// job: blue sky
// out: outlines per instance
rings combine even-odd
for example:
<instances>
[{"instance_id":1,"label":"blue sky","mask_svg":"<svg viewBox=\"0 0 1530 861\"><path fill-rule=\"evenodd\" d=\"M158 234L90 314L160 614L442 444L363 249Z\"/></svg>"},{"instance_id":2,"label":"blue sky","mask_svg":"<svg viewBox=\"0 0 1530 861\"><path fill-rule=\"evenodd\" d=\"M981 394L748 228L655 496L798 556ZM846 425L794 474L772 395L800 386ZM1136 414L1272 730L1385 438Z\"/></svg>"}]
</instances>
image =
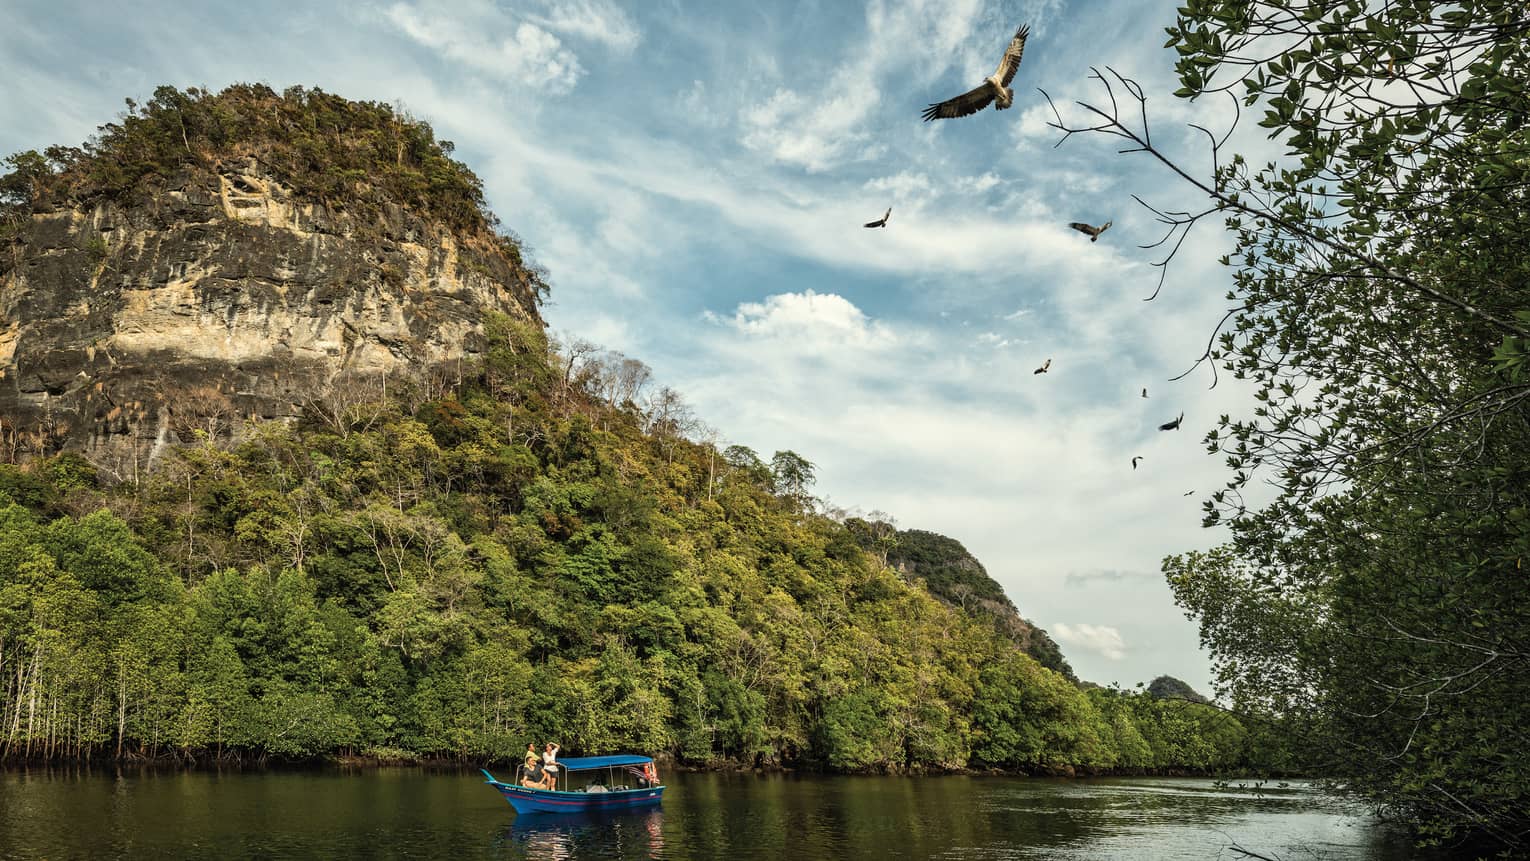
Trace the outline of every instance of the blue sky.
<instances>
[{"instance_id":1,"label":"blue sky","mask_svg":"<svg viewBox=\"0 0 1530 861\"><path fill-rule=\"evenodd\" d=\"M1170 384L1199 354L1222 311L1229 276L1214 263L1227 241L1211 223L1192 235L1156 302L1150 253L1134 246L1157 238L1156 226L1130 193L1179 209L1197 202L1168 172L1097 137L1057 142L1039 86L1060 100L1098 95L1086 79L1090 65L1111 64L1145 83L1157 139L1194 165L1206 166L1204 147L1182 124L1191 117L1225 122L1225 112L1172 100L1172 52L1161 49L1175 3L1107 0L1085 3L942 0L720 4L669 0L621 5L611 0L205 4L0 1L0 153L79 141L160 83L218 89L237 80L315 86L352 98L394 102L430 122L484 180L493 207L551 272L550 327L643 360L725 440L769 453L789 447L815 463L826 504L855 512L888 511L902 527L932 529L963 541L1027 616L1051 631L1083 678L1130 685L1167 672L1208 691L1209 664L1158 572L1163 555L1215 545L1224 534L1200 528L1200 501L1223 480L1223 468L1199 443L1219 413L1248 411L1247 395L1200 373ZM963 92L989 75L1018 24L1032 25L1012 110L929 124L919 121L923 106ZM1067 228L1068 221L1115 222L1097 244ZM1184 411L1185 430L1160 434L1155 426ZM886 231L859 227L893 206ZM1050 374L1030 373L1050 356Z\"/></svg>"}]
</instances>

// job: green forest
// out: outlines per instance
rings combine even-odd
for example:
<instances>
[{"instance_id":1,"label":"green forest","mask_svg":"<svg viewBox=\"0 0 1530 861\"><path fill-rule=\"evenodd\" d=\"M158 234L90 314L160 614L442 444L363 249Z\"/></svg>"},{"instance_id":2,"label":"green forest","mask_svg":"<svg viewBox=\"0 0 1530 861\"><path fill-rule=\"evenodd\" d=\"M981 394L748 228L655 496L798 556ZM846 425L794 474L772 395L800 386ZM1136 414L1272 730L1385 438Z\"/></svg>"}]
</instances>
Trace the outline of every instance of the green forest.
<instances>
[{"instance_id":1,"label":"green forest","mask_svg":"<svg viewBox=\"0 0 1530 861\"><path fill-rule=\"evenodd\" d=\"M387 400L354 401L295 425L252 423L231 446L209 439L187 447L141 486L102 487L87 462L71 453L0 470L0 750L15 759L300 759L331 756L509 759L532 741L559 740L569 752L647 751L695 764L774 765L856 771L989 767L1051 773L1085 770L1220 770L1248 766L1267 742L1211 706L1075 684L1045 634L1033 633L1046 667L1024 651L1007 601L982 571L939 579L948 594L990 589L1000 611L964 610L882 561L901 547L930 565L965 551L948 539L815 512L812 463L786 450L767 461L748 449L693 442L682 433L683 407L671 393L650 410L597 395L619 361L597 356L573 367L537 325L494 317L488 358L453 389L427 399L402 380Z\"/></svg>"}]
</instances>

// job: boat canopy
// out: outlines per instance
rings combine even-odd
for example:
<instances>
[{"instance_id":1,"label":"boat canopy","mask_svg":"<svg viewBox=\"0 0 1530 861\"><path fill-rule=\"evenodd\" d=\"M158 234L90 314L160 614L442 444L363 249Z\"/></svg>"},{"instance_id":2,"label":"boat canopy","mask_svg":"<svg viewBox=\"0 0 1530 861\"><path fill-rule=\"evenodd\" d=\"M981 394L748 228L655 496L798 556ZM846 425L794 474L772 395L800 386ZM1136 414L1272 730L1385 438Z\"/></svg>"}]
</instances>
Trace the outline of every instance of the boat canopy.
<instances>
[{"instance_id":1,"label":"boat canopy","mask_svg":"<svg viewBox=\"0 0 1530 861\"><path fill-rule=\"evenodd\" d=\"M557 764L566 771L578 771L604 768L646 764L653 761L651 757L632 755L611 755L604 756L558 759Z\"/></svg>"}]
</instances>

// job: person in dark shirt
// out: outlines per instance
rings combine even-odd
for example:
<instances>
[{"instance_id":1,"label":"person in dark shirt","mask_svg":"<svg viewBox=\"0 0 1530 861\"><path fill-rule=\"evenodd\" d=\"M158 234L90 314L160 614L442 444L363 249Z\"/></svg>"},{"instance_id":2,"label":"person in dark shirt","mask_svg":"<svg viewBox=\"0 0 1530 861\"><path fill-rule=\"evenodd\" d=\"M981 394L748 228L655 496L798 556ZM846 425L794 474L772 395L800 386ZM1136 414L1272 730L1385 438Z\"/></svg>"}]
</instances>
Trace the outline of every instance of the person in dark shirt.
<instances>
[{"instance_id":1,"label":"person in dark shirt","mask_svg":"<svg viewBox=\"0 0 1530 861\"><path fill-rule=\"evenodd\" d=\"M547 776L543 770L540 758L535 751L534 745L529 744L523 768L521 786L529 788L547 788Z\"/></svg>"}]
</instances>

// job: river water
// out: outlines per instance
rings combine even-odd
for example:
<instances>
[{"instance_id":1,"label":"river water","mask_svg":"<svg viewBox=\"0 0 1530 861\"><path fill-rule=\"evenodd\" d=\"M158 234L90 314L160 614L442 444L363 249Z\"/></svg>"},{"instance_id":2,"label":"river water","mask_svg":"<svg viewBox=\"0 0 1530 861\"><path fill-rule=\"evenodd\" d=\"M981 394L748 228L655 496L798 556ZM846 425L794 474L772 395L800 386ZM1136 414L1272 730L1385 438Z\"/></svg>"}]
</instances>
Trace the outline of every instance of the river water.
<instances>
[{"instance_id":1,"label":"river water","mask_svg":"<svg viewBox=\"0 0 1530 861\"><path fill-rule=\"evenodd\" d=\"M642 812L590 816L533 814L519 816L475 773L393 768L360 770L214 772L22 770L0 771L0 859L215 858L220 860L289 858L612 859L921 859L1205 859L1241 857L1232 846L1283 859L1401 859L1415 857L1403 837L1299 780L1286 786L1171 778L1063 780L992 777L844 777L732 774L669 774L663 807Z\"/></svg>"}]
</instances>

